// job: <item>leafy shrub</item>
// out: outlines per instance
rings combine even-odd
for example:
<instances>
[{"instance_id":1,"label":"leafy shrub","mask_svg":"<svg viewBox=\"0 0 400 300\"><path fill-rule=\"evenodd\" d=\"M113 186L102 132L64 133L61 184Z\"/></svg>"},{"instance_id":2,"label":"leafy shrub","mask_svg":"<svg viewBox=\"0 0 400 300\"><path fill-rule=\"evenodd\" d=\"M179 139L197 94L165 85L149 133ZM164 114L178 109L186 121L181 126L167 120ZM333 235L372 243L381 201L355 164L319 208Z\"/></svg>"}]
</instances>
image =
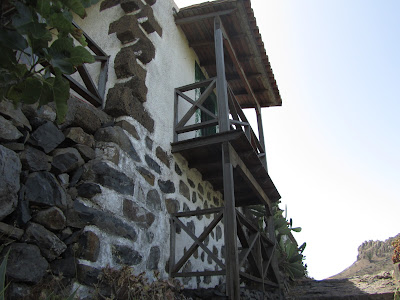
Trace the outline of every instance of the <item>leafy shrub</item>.
<instances>
[{"instance_id":1,"label":"leafy shrub","mask_svg":"<svg viewBox=\"0 0 400 300\"><path fill-rule=\"evenodd\" d=\"M92 54L84 48L87 44L81 30L76 28L72 23L74 13L83 19L86 15L85 8L99 1L97 0L21 0L9 1L3 0L0 8L10 8L8 17L2 16L1 20L0 41L0 101L7 98L15 103L21 102L31 104L39 102L40 106L54 101L56 106L58 121L62 122L66 113L70 87L69 82L62 76L71 74L76 71L76 67L85 63L95 62ZM82 45L75 45L74 39L78 41Z\"/></svg>"}]
</instances>

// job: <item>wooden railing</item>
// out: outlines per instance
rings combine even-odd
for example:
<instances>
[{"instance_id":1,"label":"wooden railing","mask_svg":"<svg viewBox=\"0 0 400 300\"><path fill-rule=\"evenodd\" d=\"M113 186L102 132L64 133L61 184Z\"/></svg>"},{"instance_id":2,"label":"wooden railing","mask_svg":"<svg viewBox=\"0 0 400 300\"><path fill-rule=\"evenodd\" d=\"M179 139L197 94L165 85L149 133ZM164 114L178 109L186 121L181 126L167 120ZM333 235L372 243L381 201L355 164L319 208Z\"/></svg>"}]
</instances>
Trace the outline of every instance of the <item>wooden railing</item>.
<instances>
[{"instance_id":1,"label":"wooden railing","mask_svg":"<svg viewBox=\"0 0 400 300\"><path fill-rule=\"evenodd\" d=\"M216 78L211 78L206 80L183 86L175 89L174 118L174 142L178 142L180 134L191 132L194 133L192 137L195 137L195 131L200 130L210 127L214 127L220 123L218 112L213 112L203 106L204 103L216 87ZM265 156L265 151L263 146L251 127L249 122L229 85L228 87L229 126L230 130L243 130L249 141L258 155L261 157ZM205 88L204 91L196 101L184 93L200 88ZM194 123L193 120L195 113L199 110L208 115L210 119ZM189 103L190 105L186 113L179 119L180 99L182 99ZM192 124L187 123L192 119ZM217 101L221 101L219 98Z\"/></svg>"},{"instance_id":2,"label":"wooden railing","mask_svg":"<svg viewBox=\"0 0 400 300\"><path fill-rule=\"evenodd\" d=\"M109 56L92 40L88 34L82 31L88 45L87 47L94 53L94 57L96 62L100 62L100 73L98 79L97 85L93 82L92 76L84 64L78 67L77 70L84 84L84 86L80 83L70 75L64 75L67 80L69 80L71 89L93 105L97 107L102 106L104 101L105 94L105 90L108 77L108 72ZM74 21L73 24L76 28L81 29Z\"/></svg>"},{"instance_id":3,"label":"wooden railing","mask_svg":"<svg viewBox=\"0 0 400 300\"><path fill-rule=\"evenodd\" d=\"M225 262L211 251L204 243L207 237L220 222L224 216L224 207L214 208L199 210L175 213L171 215L170 250L169 272L171 277L215 276L226 275L226 267ZM274 273L272 269L272 261L276 245L275 242L268 237L261 231L236 208L237 234L237 238L241 246L238 253L239 261L240 277L245 280L274 287L279 286L270 275ZM193 255L199 247L218 265L217 270L189 271L191 272L180 271ZM209 215L214 213L214 217L209 224L198 237L179 219L197 216ZM193 244L183 254L176 263L176 232L179 227L193 240Z\"/></svg>"}]
</instances>

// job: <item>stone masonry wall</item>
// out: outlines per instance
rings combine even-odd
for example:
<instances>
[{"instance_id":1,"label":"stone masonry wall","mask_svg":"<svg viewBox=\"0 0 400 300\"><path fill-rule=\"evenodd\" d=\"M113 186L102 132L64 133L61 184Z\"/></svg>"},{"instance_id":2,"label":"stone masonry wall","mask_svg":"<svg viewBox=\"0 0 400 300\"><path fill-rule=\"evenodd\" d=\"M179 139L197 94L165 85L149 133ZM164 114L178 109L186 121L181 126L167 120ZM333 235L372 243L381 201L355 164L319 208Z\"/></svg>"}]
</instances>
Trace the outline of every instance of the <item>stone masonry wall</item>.
<instances>
[{"instance_id":1,"label":"stone masonry wall","mask_svg":"<svg viewBox=\"0 0 400 300\"><path fill-rule=\"evenodd\" d=\"M105 0L99 4L100 10L110 9L118 5L125 13L117 20L110 21L109 34L116 34L121 43L120 51L112 57L116 81L109 88L104 110L96 108L79 98L71 97L68 102L68 112L65 123L59 125L55 123L55 109L50 105L39 107L28 105L15 108L11 102L0 101L0 242L6 246L1 256L11 247L7 270L7 276L11 283L8 289L10 299L21 299L33 294L36 286L58 276L63 278L62 286L82 287L78 293L82 298L89 295L104 267L120 268L125 265L133 267L135 273L145 272L150 279L154 279L153 271L158 270L163 278L168 278L170 213L222 206L222 196L207 182L202 181L201 176L196 170L189 168L186 161L179 155L171 155L170 150L159 137L153 116L156 112L148 111L145 104L150 86L146 86L146 64L153 60L158 50L149 39L149 35L163 36L162 27L153 16L151 7L155 2ZM216 264L201 250L197 250L193 257L184 267L184 271L215 270ZM223 227L220 223L205 242L214 253L222 258L223 246ZM184 278L183 283L189 288L213 286L221 282L222 278L213 277ZM198 236L211 220L211 215L183 220ZM182 231L177 231L177 259L192 245L192 240Z\"/></svg>"}]
</instances>

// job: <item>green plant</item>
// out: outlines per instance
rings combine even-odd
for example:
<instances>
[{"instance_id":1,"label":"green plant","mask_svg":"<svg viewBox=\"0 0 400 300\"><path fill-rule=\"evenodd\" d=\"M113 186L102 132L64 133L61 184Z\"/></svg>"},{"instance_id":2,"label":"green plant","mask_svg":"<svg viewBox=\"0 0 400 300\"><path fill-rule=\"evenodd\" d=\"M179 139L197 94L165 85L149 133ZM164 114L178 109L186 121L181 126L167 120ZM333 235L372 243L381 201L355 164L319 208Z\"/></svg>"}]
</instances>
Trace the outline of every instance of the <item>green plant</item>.
<instances>
[{"instance_id":1,"label":"green plant","mask_svg":"<svg viewBox=\"0 0 400 300\"><path fill-rule=\"evenodd\" d=\"M62 122L66 114L70 88L69 83L63 76L72 74L76 71L76 67L84 63L94 63L94 56L84 48L87 44L81 30L77 29L72 23L74 13L83 19L86 15L85 9L99 0L10 0L1 2L2 11L8 8L8 14L2 12L0 36L0 101L6 98L12 101L16 104L20 102L31 104L39 102L39 106L55 101L58 122ZM78 41L82 45L75 45L74 39Z\"/></svg>"},{"instance_id":2,"label":"green plant","mask_svg":"<svg viewBox=\"0 0 400 300\"><path fill-rule=\"evenodd\" d=\"M293 219L287 220L287 207L284 211L279 208L279 202L273 206L273 213L275 237L278 244L276 253L280 269L292 280L303 277L307 274L307 266L304 262L305 258L303 252L306 246L304 242L299 248L291 239L291 232L301 232L301 227L293 227ZM265 226L267 223L265 207L260 205L250 207L250 211L256 218L257 223L260 230L266 233L269 232Z\"/></svg>"}]
</instances>

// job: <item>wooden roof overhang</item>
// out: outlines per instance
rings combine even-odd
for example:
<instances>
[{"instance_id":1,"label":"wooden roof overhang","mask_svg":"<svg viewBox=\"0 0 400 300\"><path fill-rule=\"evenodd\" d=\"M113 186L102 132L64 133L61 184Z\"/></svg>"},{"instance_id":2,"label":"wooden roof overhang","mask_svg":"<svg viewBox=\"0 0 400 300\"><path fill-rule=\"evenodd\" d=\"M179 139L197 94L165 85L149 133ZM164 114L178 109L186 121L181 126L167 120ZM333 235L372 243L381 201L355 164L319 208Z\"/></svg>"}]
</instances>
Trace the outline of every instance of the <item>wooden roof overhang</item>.
<instances>
[{"instance_id":1,"label":"wooden roof overhang","mask_svg":"<svg viewBox=\"0 0 400 300\"><path fill-rule=\"evenodd\" d=\"M251 6L250 0L218 0L182 8L175 16L175 21L181 28L189 42L189 46L193 48L199 59L200 64L206 71L210 78L216 76L216 62L214 44L214 17L219 16L224 29L224 43L226 78L242 108L257 108L275 106L281 106L282 100L264 46Z\"/></svg>"},{"instance_id":2,"label":"wooden roof overhang","mask_svg":"<svg viewBox=\"0 0 400 300\"><path fill-rule=\"evenodd\" d=\"M244 132L239 130L218 133L210 136L199 137L187 140L177 142L172 144L172 153L180 153L188 162L190 168L196 168L202 175L203 180L210 182L215 190L223 192L222 145L225 142L229 142L232 148L231 161L234 167L234 189L236 206L244 206L260 204L271 206L271 202L275 202L280 199L280 195L270 177L253 148L249 142Z\"/></svg>"}]
</instances>

